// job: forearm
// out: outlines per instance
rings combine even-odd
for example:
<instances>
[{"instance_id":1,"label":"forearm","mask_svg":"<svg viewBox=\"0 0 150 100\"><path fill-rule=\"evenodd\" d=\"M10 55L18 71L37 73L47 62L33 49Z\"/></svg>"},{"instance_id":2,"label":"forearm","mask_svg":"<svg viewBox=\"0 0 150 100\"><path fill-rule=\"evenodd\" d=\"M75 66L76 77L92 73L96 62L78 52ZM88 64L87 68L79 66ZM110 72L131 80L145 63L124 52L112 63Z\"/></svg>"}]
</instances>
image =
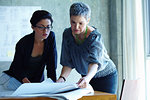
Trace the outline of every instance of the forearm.
<instances>
[{"instance_id":1,"label":"forearm","mask_svg":"<svg viewBox=\"0 0 150 100\"><path fill-rule=\"evenodd\" d=\"M92 78L93 78L96 73L98 68L98 64L89 64L88 71L87 75L85 76L89 82Z\"/></svg>"},{"instance_id":2,"label":"forearm","mask_svg":"<svg viewBox=\"0 0 150 100\"><path fill-rule=\"evenodd\" d=\"M77 84L79 84L77 85L81 88L83 88L87 87L87 86L92 78L93 78L97 71L98 65L99 64L89 64L88 71L87 75L84 77L80 78L80 79Z\"/></svg>"},{"instance_id":3,"label":"forearm","mask_svg":"<svg viewBox=\"0 0 150 100\"><path fill-rule=\"evenodd\" d=\"M56 82L65 82L67 77L68 77L72 69L72 68L65 66L63 66L60 76Z\"/></svg>"},{"instance_id":4,"label":"forearm","mask_svg":"<svg viewBox=\"0 0 150 100\"><path fill-rule=\"evenodd\" d=\"M60 77L61 76L62 76L66 78L68 77L72 69L72 68L65 66L63 66L61 73Z\"/></svg>"}]
</instances>

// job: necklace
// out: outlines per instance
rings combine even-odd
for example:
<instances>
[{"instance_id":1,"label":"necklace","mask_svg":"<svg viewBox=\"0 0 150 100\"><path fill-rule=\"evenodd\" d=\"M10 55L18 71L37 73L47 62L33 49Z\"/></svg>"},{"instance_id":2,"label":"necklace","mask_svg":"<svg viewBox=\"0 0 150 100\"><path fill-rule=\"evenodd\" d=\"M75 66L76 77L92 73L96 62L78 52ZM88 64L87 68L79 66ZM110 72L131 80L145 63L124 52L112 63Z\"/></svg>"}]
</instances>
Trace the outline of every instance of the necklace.
<instances>
[{"instance_id":1,"label":"necklace","mask_svg":"<svg viewBox=\"0 0 150 100\"><path fill-rule=\"evenodd\" d=\"M77 41L75 41L79 44L81 44L85 41L87 33L87 25L86 27L86 31L84 35L84 39L82 40L79 39L77 35L75 35L75 37Z\"/></svg>"}]
</instances>

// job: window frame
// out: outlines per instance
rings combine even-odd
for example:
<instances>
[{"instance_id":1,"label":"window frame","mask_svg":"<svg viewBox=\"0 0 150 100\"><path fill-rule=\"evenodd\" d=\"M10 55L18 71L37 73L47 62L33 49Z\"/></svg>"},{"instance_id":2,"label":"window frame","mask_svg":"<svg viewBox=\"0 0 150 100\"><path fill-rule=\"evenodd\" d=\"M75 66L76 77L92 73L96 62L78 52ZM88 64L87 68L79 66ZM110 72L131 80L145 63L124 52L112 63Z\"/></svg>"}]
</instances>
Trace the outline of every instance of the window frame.
<instances>
[{"instance_id":1,"label":"window frame","mask_svg":"<svg viewBox=\"0 0 150 100\"><path fill-rule=\"evenodd\" d=\"M146 37L146 55L149 59L150 57L150 24L149 26L150 22L150 12L149 14L150 10L150 1L149 0L145 0L149 3L147 3L146 16L147 14L146 19L147 20L146 23L147 28Z\"/></svg>"}]
</instances>

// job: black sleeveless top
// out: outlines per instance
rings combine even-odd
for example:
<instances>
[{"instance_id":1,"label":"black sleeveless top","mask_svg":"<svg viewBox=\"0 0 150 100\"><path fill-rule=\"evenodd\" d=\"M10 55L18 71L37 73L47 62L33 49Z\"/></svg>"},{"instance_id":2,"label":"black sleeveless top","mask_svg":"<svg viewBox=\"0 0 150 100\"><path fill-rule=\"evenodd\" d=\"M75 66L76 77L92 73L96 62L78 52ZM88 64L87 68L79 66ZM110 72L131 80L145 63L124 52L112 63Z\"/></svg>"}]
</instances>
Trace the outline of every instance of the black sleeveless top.
<instances>
[{"instance_id":1,"label":"black sleeveless top","mask_svg":"<svg viewBox=\"0 0 150 100\"><path fill-rule=\"evenodd\" d=\"M40 82L44 80L40 78L42 78L42 77L40 73L42 64L42 56L33 57L31 56L29 60L29 62L27 68L27 78L32 82Z\"/></svg>"}]
</instances>

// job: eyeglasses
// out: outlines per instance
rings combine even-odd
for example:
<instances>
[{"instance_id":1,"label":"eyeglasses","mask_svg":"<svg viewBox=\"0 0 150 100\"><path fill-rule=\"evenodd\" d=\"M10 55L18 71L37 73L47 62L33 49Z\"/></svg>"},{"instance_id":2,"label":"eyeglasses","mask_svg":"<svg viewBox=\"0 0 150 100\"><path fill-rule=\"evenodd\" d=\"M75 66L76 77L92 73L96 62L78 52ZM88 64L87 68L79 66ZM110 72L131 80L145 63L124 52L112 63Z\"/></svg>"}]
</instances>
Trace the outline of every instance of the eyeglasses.
<instances>
[{"instance_id":1,"label":"eyeglasses","mask_svg":"<svg viewBox=\"0 0 150 100\"><path fill-rule=\"evenodd\" d=\"M45 26L41 27L43 26L37 26L36 24L35 28L36 27L40 30L42 31L46 29L49 30L53 29L52 28L52 26L44 27Z\"/></svg>"}]
</instances>

